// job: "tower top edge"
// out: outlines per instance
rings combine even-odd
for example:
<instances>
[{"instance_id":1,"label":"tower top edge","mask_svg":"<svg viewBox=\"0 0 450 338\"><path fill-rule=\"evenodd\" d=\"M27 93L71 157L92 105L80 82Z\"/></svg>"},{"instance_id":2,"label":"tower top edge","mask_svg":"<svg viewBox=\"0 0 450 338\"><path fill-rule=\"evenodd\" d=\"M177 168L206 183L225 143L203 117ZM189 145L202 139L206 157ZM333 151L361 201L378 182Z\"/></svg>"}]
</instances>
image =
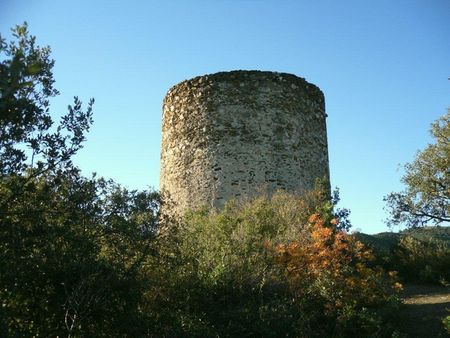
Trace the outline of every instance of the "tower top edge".
<instances>
[{"instance_id":1,"label":"tower top edge","mask_svg":"<svg viewBox=\"0 0 450 338\"><path fill-rule=\"evenodd\" d=\"M277 82L295 85L306 89L310 92L315 92L323 97L323 93L319 87L294 74L282 72L254 70L232 70L230 71L223 71L199 76L179 82L173 86L168 90L167 95L179 90L183 90L183 88L189 88L202 87L208 84L230 82L250 82L266 80L270 80Z\"/></svg>"}]
</instances>

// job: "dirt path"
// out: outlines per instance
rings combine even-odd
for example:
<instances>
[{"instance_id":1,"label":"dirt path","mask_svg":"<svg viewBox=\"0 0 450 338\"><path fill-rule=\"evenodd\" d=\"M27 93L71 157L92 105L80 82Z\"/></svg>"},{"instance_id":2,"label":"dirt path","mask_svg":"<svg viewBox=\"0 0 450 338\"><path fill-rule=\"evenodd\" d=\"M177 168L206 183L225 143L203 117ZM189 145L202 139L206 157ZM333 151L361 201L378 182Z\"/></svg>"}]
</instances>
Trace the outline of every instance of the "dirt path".
<instances>
[{"instance_id":1,"label":"dirt path","mask_svg":"<svg viewBox=\"0 0 450 338\"><path fill-rule=\"evenodd\" d=\"M405 306L402 323L402 332L406 333L408 337L424 337L428 338L441 337L450 337L443 328L442 322L442 318L450 314L450 288L437 286L421 285L407 285L402 294L402 299Z\"/></svg>"}]
</instances>

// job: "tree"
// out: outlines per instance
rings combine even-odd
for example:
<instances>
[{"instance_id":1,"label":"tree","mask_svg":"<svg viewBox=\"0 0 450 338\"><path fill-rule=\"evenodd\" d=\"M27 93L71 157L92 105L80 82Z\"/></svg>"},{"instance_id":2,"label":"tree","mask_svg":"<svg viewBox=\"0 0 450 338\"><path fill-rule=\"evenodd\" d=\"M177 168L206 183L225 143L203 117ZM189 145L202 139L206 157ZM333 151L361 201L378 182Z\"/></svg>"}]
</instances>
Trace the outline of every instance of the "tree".
<instances>
[{"instance_id":1,"label":"tree","mask_svg":"<svg viewBox=\"0 0 450 338\"><path fill-rule=\"evenodd\" d=\"M142 273L140 267L151 252L158 217L159 197L155 192L128 191L115 183L95 176L83 177L71 159L82 146L92 121L92 98L85 111L77 97L56 126L50 113L50 98L58 94L55 88L52 70L54 62L50 57L50 47L37 47L35 37L30 36L26 24L13 28L13 41L9 43L0 35L0 280L0 336L87 336L91 337L125 335L142 336L146 325L138 306L148 281Z\"/></svg>"},{"instance_id":2,"label":"tree","mask_svg":"<svg viewBox=\"0 0 450 338\"><path fill-rule=\"evenodd\" d=\"M83 112L81 101L75 96L73 106L68 106L69 112L63 116L60 123L55 130L51 129L54 123L50 114L49 98L56 96L58 92L53 86L54 82L52 70L55 61L50 58L50 48L36 46L35 37L29 35L26 22L21 26L17 26L12 30L15 40L7 44L5 39L0 35L0 55L3 54L0 70L0 174L2 176L23 174L25 170L38 169L30 176L34 177L58 166L71 165L70 159L81 147L85 139L85 135L92 123L92 107L94 100L90 100L87 110Z\"/></svg>"},{"instance_id":3,"label":"tree","mask_svg":"<svg viewBox=\"0 0 450 338\"><path fill-rule=\"evenodd\" d=\"M400 181L406 185L406 189L401 192L394 192L385 197L386 204L391 216L387 223L391 225L405 224L410 227L421 226L428 224L444 224L450 222L450 109L445 115L440 118L431 125L431 133L435 142L429 145L423 150L418 152L414 161L405 165L405 174Z\"/></svg>"}]
</instances>

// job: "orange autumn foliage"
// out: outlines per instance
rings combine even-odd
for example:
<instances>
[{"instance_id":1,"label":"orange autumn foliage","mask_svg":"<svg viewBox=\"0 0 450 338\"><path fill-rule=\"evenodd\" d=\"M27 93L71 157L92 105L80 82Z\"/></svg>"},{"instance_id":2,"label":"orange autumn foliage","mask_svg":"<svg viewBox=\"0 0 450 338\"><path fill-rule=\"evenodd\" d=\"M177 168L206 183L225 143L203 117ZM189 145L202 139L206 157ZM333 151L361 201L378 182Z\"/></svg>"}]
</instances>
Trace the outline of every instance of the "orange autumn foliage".
<instances>
[{"instance_id":1,"label":"orange autumn foliage","mask_svg":"<svg viewBox=\"0 0 450 338\"><path fill-rule=\"evenodd\" d=\"M338 314L340 309L377 306L387 300L393 291L401 289L401 284L397 281L395 272L387 273L380 268L372 265L374 258L373 253L360 242L344 232L336 230L337 220L333 219L327 222L318 214L313 214L309 219L310 237L305 240L276 245L271 247L266 243L266 248L270 247L275 257L276 264L284 269L291 288L300 298L313 294L320 294L325 309L331 314Z\"/></svg>"}]
</instances>

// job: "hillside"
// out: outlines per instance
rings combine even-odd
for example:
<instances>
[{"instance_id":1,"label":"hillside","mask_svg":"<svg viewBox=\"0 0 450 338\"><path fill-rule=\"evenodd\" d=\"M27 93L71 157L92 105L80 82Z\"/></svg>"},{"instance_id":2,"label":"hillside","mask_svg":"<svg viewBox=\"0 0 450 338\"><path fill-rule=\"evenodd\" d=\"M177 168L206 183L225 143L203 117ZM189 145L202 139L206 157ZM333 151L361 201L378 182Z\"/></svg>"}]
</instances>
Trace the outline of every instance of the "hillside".
<instances>
[{"instance_id":1,"label":"hillside","mask_svg":"<svg viewBox=\"0 0 450 338\"><path fill-rule=\"evenodd\" d=\"M398 233L386 232L373 235L358 233L353 236L371 248L375 254L376 260L376 264L382 265L385 269L398 272L400 277L403 282L414 283L426 283L450 285L450 227L425 227L404 230Z\"/></svg>"},{"instance_id":2,"label":"hillside","mask_svg":"<svg viewBox=\"0 0 450 338\"><path fill-rule=\"evenodd\" d=\"M381 254L383 256L390 253L399 242L402 237L409 236L421 242L433 242L436 244L441 244L450 247L450 227L435 226L431 227L428 227L407 229L399 232L384 232L372 235L361 233L355 233L355 237L360 241L369 246L373 249L375 253Z\"/></svg>"}]
</instances>

